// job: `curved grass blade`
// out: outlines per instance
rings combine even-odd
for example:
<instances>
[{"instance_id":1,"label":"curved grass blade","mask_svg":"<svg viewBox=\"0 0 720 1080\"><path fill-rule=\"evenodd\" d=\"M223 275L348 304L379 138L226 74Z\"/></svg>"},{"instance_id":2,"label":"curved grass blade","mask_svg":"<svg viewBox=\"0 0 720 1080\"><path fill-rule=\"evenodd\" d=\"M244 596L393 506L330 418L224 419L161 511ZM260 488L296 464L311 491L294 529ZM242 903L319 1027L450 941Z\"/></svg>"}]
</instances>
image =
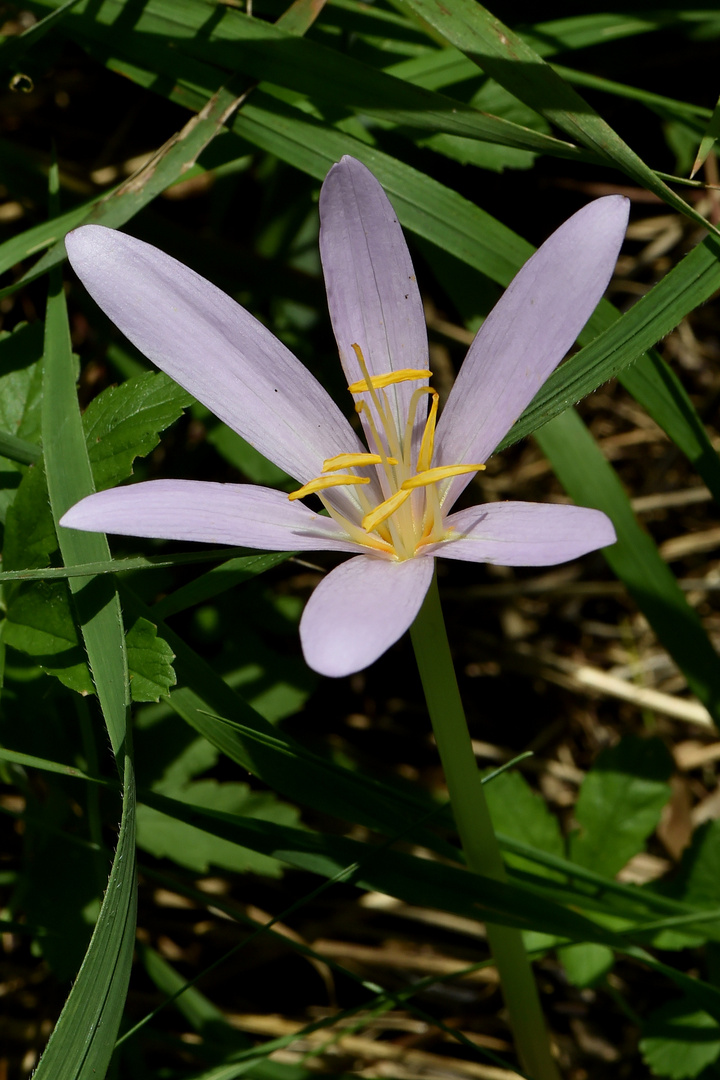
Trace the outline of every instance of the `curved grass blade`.
<instances>
[{"instance_id":1,"label":"curved grass blade","mask_svg":"<svg viewBox=\"0 0 720 1080\"><path fill-rule=\"evenodd\" d=\"M237 582L263 572L291 557L291 553L265 553L248 556L246 548L223 548L164 556L138 556L63 567L48 567L30 570L0 571L0 583L18 581L45 580L57 580L78 577L88 577L100 574L116 574L134 571L159 569L215 561L224 563L216 570L239 575Z\"/></svg>"},{"instance_id":2,"label":"curved grass blade","mask_svg":"<svg viewBox=\"0 0 720 1080\"><path fill-rule=\"evenodd\" d=\"M135 789L128 724L130 695L124 634L118 597L111 579L77 578L70 582L102 712L124 785L122 823L108 886L85 959L35 1074L41 1080L96 1080L104 1075L110 1062L126 996L132 961L136 922ZM66 307L60 274L58 269L51 276L46 319L42 417L42 431L49 495L55 521L73 502L94 490L78 402ZM70 564L111 558L104 535L72 533L56 526L63 559ZM51 171L51 197L57 198L57 167Z\"/></svg>"},{"instance_id":3,"label":"curved grass blade","mask_svg":"<svg viewBox=\"0 0 720 1080\"><path fill-rule=\"evenodd\" d=\"M697 155L690 174L692 179L702 166L713 149L720 134L720 97L715 106L707 126L706 132L702 139Z\"/></svg>"},{"instance_id":4,"label":"curved grass blade","mask_svg":"<svg viewBox=\"0 0 720 1080\"><path fill-rule=\"evenodd\" d=\"M135 849L135 798L134 775L130 756L125 757L123 813L117 847L107 888L96 926L81 968L34 1075L37 1080L102 1080L110 1062L126 995L134 946L137 903Z\"/></svg>"},{"instance_id":5,"label":"curved grass blade","mask_svg":"<svg viewBox=\"0 0 720 1080\"><path fill-rule=\"evenodd\" d=\"M407 7L434 28L509 92L580 143L593 151L684 215L715 234L720 232L662 181L573 88L564 81L523 38L495 17L475 0L455 0L448 6L436 0L402 0Z\"/></svg>"}]
</instances>

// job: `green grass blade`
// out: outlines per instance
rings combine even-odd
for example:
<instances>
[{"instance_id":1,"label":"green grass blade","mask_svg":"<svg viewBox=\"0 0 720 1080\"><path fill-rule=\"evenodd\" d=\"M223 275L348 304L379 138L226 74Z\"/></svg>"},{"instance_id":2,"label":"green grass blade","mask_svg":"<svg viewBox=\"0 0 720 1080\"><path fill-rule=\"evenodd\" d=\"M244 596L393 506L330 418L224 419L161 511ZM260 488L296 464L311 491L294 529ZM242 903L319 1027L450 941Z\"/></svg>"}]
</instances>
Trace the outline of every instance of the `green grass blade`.
<instances>
[{"instance_id":1,"label":"green grass blade","mask_svg":"<svg viewBox=\"0 0 720 1080\"><path fill-rule=\"evenodd\" d=\"M42 452L39 447L28 441L6 432L0 432L0 455L21 464L32 464L42 456Z\"/></svg>"},{"instance_id":2,"label":"green grass blade","mask_svg":"<svg viewBox=\"0 0 720 1080\"><path fill-rule=\"evenodd\" d=\"M474 0L454 0L446 6L434 0L403 0L407 7L441 33L445 39L463 52L483 70L516 97L580 143L593 151L684 215L710 231L719 232L664 183L594 110L523 39Z\"/></svg>"},{"instance_id":3,"label":"green grass blade","mask_svg":"<svg viewBox=\"0 0 720 1080\"><path fill-rule=\"evenodd\" d=\"M25 768L37 768L41 770L87 781L99 784L105 784L108 782L100 778L92 776L73 766L67 765L9 749L5 747L0 747L0 759L23 766Z\"/></svg>"},{"instance_id":4,"label":"green grass blade","mask_svg":"<svg viewBox=\"0 0 720 1080\"><path fill-rule=\"evenodd\" d=\"M110 1063L129 981L135 937L136 911L135 814L135 787L131 758L125 757L123 813L117 847L107 888L93 935L81 968L34 1075L37 1080L102 1080Z\"/></svg>"},{"instance_id":5,"label":"green grass blade","mask_svg":"<svg viewBox=\"0 0 720 1080\"><path fill-rule=\"evenodd\" d=\"M248 556L246 548L225 548L161 556L138 556L121 559L112 559L66 567L48 567L31 570L0 571L0 582L43 580L57 580L78 577L88 577L100 574L117 574L141 570L161 569L212 561L229 561L232 571L240 571L246 576L261 573L289 557L288 553L277 553Z\"/></svg>"},{"instance_id":6,"label":"green grass blade","mask_svg":"<svg viewBox=\"0 0 720 1080\"><path fill-rule=\"evenodd\" d=\"M50 500L55 522L76 502L94 490L75 384L75 377L65 299L59 271L51 276L46 322L42 420L44 454ZM125 751L129 703L129 687L124 637L119 601L111 578L70 578L70 584L80 621L91 670L113 749L120 767ZM85 533L58 527L58 539L64 562L69 566L112 560L106 537L96 533Z\"/></svg>"},{"instance_id":7,"label":"green grass blade","mask_svg":"<svg viewBox=\"0 0 720 1080\"><path fill-rule=\"evenodd\" d=\"M720 97L715 106L707 126L706 132L702 139L696 158L691 171L691 178L695 176L696 172L700 169L713 149L720 134Z\"/></svg>"},{"instance_id":8,"label":"green grass blade","mask_svg":"<svg viewBox=\"0 0 720 1080\"><path fill-rule=\"evenodd\" d=\"M720 659L710 643L697 614L690 606L668 566L661 558L651 537L639 525L616 473L606 461L591 435L573 408L569 409L535 434L537 441L550 460L556 475L575 502L605 511L614 523L618 537L618 543L602 550L614 573L622 580L650 623L659 640L669 651L683 672L691 689L703 703L716 720L720 720Z\"/></svg>"},{"instance_id":9,"label":"green grass blade","mask_svg":"<svg viewBox=\"0 0 720 1080\"><path fill-rule=\"evenodd\" d=\"M653 350L636 364L624 370L619 377L624 386L668 435L680 451L685 454L705 483L716 501L720 504L720 459L702 422L687 392L672 368Z\"/></svg>"},{"instance_id":10,"label":"green grass blade","mask_svg":"<svg viewBox=\"0 0 720 1080\"><path fill-rule=\"evenodd\" d=\"M137 906L135 855L135 788L128 727L130 697L124 634L118 597L111 579L72 579L71 584L98 696L115 756L123 777L123 811L122 822L110 878L93 936L78 975L35 1074L41 1080L94 1080L104 1076L112 1055L127 992L134 944ZM74 501L94 490L77 396L65 299L59 270L51 275L46 320L42 417L42 430L49 495L55 521ZM68 564L110 559L105 536L58 530L62 557ZM57 168L51 171L51 194L57 195Z\"/></svg>"}]
</instances>

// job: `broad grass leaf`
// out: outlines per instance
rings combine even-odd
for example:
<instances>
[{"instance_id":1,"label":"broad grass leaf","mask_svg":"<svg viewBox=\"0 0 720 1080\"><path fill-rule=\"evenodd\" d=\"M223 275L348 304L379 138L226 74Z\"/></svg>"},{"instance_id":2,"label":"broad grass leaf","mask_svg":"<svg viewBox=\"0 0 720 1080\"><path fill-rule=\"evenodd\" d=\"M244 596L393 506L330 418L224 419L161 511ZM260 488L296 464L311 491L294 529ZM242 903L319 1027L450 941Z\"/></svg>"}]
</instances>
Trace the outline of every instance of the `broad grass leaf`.
<instances>
[{"instance_id":1,"label":"broad grass leaf","mask_svg":"<svg viewBox=\"0 0 720 1080\"><path fill-rule=\"evenodd\" d=\"M625 736L615 747L602 751L583 781L574 813L579 829L569 836L569 850L572 860L611 877L621 870L632 857L644 848L645 841L657 826L663 808L672 794L668 782L673 770L673 760L660 739Z\"/></svg>"}]
</instances>

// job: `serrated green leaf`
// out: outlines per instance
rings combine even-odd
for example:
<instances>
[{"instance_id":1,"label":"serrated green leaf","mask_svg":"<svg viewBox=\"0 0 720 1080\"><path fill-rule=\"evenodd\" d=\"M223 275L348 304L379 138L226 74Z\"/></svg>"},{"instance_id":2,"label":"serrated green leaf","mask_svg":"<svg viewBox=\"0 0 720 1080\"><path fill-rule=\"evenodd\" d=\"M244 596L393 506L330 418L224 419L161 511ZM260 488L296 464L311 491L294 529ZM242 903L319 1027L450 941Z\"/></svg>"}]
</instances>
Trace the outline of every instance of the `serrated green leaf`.
<instances>
[{"instance_id":1,"label":"serrated green leaf","mask_svg":"<svg viewBox=\"0 0 720 1080\"><path fill-rule=\"evenodd\" d=\"M38 582L20 586L14 590L8 606L4 635L6 644L29 656L47 673L54 676L71 689L83 694L93 694L94 688L87 665L87 659L77 634L75 619L71 609L68 588L66 582Z\"/></svg>"},{"instance_id":2,"label":"serrated green leaf","mask_svg":"<svg viewBox=\"0 0 720 1080\"><path fill-rule=\"evenodd\" d=\"M495 830L512 839L517 839L556 856L564 855L564 844L558 821L550 811L545 800L531 789L521 774L516 771L506 771L484 785L484 791ZM520 869L528 867L528 862L513 854L506 856L508 865L516 866ZM550 877L559 877L550 871L546 871Z\"/></svg>"},{"instance_id":3,"label":"serrated green leaf","mask_svg":"<svg viewBox=\"0 0 720 1080\"><path fill-rule=\"evenodd\" d=\"M697 1075L720 1056L720 1024L706 1012L699 1010L687 998L671 1002L650 1014L643 1026L643 1036L640 1042L640 1048L644 1061L654 1075L675 1080L689 1080Z\"/></svg>"},{"instance_id":4,"label":"serrated green leaf","mask_svg":"<svg viewBox=\"0 0 720 1080\"><path fill-rule=\"evenodd\" d=\"M138 810L138 845L158 858L168 858L180 865L197 873L207 874L212 866L219 867L238 873L251 872L270 877L281 877L282 864L275 859L181 821L148 806L140 806ZM271 793L253 793L247 785L240 783L219 783L215 780L200 780L169 791L163 786L163 793L192 805L260 821L274 822L279 825L296 826L299 817L297 809L281 802Z\"/></svg>"},{"instance_id":5,"label":"serrated green leaf","mask_svg":"<svg viewBox=\"0 0 720 1080\"><path fill-rule=\"evenodd\" d=\"M39 441L40 429L41 384L42 376L40 365L43 346L42 325L39 321L31 324L21 324L11 333L0 333L0 428L13 435L32 442Z\"/></svg>"},{"instance_id":6,"label":"serrated green leaf","mask_svg":"<svg viewBox=\"0 0 720 1080\"><path fill-rule=\"evenodd\" d=\"M156 625L145 619L139 617L129 626L126 636L126 641L132 698L135 702L156 702L176 684L176 678L172 663L174 656L170 647L158 634Z\"/></svg>"},{"instance_id":7,"label":"serrated green leaf","mask_svg":"<svg viewBox=\"0 0 720 1080\"><path fill-rule=\"evenodd\" d=\"M677 898L698 904L718 903L720 899L720 821L714 820L700 825L694 832L691 844L683 853L680 866L677 872L667 884L664 891Z\"/></svg>"},{"instance_id":8,"label":"serrated green leaf","mask_svg":"<svg viewBox=\"0 0 720 1080\"><path fill-rule=\"evenodd\" d=\"M673 760L661 740L626 736L614 747L603 751L584 779L574 811L579 830L570 835L569 849L571 860L613 877L636 854L644 848L644 842L657 826L663 808L672 794L668 782L673 770Z\"/></svg>"},{"instance_id":9,"label":"serrated green leaf","mask_svg":"<svg viewBox=\"0 0 720 1080\"><path fill-rule=\"evenodd\" d=\"M57 538L52 513L49 505L44 464L40 461L28 469L17 490L15 497L6 514L3 551L3 568L10 571L32 568L43 568L48 566L51 554L57 551ZM13 593L8 588L8 595Z\"/></svg>"},{"instance_id":10,"label":"serrated green leaf","mask_svg":"<svg viewBox=\"0 0 720 1080\"><path fill-rule=\"evenodd\" d=\"M597 984L612 968L614 964L614 954L612 950L603 945L594 943L579 943L558 950L558 955L565 968L566 974L571 983L581 989L589 988Z\"/></svg>"},{"instance_id":11,"label":"serrated green leaf","mask_svg":"<svg viewBox=\"0 0 720 1080\"><path fill-rule=\"evenodd\" d=\"M24 585L14 591L9 605L4 634L5 643L32 658L46 673L54 676L71 689L83 694L94 694L94 688L87 664L87 658L77 634L75 621L66 582L38 582ZM155 624L139 618L130 628L126 637L132 700L140 702L156 701L168 692L176 680L172 664L173 654L166 642L158 636Z\"/></svg>"},{"instance_id":12,"label":"serrated green leaf","mask_svg":"<svg viewBox=\"0 0 720 1080\"><path fill-rule=\"evenodd\" d=\"M90 403L83 416L83 423L96 490L113 486L132 474L132 464L135 458L147 455L158 443L160 433L177 419L194 399L176 383L163 373L145 372L117 386L107 388Z\"/></svg>"}]
</instances>

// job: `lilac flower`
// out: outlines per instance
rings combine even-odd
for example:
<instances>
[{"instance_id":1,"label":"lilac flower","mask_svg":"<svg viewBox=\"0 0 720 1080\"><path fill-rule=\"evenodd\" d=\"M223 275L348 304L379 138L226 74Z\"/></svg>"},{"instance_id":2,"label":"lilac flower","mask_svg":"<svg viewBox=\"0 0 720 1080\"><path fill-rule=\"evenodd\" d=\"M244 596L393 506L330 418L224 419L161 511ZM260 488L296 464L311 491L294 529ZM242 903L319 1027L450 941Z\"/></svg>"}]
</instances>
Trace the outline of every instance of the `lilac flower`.
<instances>
[{"instance_id":1,"label":"lilac flower","mask_svg":"<svg viewBox=\"0 0 720 1080\"><path fill-rule=\"evenodd\" d=\"M437 393L429 386L428 346L421 300L407 246L390 202L369 169L347 156L330 170L322 188L320 245L331 318L346 378L367 446L315 378L263 325L216 287L157 249L111 229L89 225L67 236L67 250L74 269L102 309L147 357L193 394L240 435L303 485L291 495L258 486L167 480L138 483L88 496L63 515L62 526L92 531L283 550L329 550L354 555L326 575L309 600L299 628L307 664L322 674L341 677L370 665L411 626L431 581L435 556L513 566L551 566L615 542L614 528L602 512L572 506L500 501L451 512L457 498L570 347L601 298L614 267L627 222L627 200L617 196L602 197L579 211L554 233L520 271L476 335L439 421ZM316 514L299 499L315 492L328 514Z\"/></svg>"}]
</instances>

